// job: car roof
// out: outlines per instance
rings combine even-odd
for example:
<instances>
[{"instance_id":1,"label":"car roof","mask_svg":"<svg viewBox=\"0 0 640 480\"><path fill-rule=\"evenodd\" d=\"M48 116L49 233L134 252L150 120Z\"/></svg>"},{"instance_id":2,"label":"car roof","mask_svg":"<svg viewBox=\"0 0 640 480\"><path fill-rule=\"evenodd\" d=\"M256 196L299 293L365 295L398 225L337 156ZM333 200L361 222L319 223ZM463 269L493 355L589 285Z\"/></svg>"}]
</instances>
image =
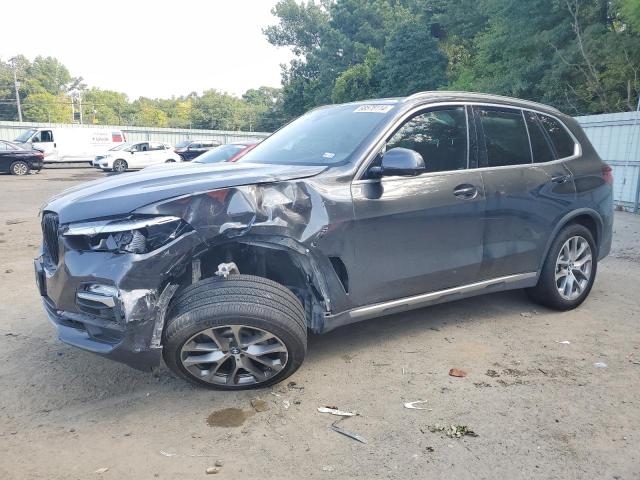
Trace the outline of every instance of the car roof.
<instances>
[{"instance_id":1,"label":"car roof","mask_svg":"<svg viewBox=\"0 0 640 480\"><path fill-rule=\"evenodd\" d=\"M539 110L546 110L555 113L560 113L559 110L551 106L528 100L493 94L488 94L473 92L451 91L425 91L416 93L402 99L402 103L430 101L452 101L475 102L491 103L516 106L524 108L533 108Z\"/></svg>"},{"instance_id":2,"label":"car roof","mask_svg":"<svg viewBox=\"0 0 640 480\"><path fill-rule=\"evenodd\" d=\"M449 102L453 101L460 102L477 102L516 106L522 108L531 108L556 114L562 113L555 108L541 103L506 96L473 92L453 91L422 91L406 97L398 97L362 100L353 102L345 103L344 105L382 104L385 105L395 105L403 103L410 103Z\"/></svg>"}]
</instances>

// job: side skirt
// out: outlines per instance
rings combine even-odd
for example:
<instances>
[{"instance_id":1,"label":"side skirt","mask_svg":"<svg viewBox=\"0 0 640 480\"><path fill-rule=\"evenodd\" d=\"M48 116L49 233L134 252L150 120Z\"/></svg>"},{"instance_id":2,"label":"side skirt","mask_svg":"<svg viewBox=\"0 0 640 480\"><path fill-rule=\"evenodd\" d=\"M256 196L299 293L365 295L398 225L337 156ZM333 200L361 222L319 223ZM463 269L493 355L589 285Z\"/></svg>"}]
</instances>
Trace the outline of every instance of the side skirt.
<instances>
[{"instance_id":1,"label":"side skirt","mask_svg":"<svg viewBox=\"0 0 640 480\"><path fill-rule=\"evenodd\" d=\"M538 273L530 272L495 278L461 286L399 299L356 308L333 315L325 315L323 333L342 326L376 317L399 313L428 306L457 300L483 294L515 289L533 287L537 282Z\"/></svg>"}]
</instances>

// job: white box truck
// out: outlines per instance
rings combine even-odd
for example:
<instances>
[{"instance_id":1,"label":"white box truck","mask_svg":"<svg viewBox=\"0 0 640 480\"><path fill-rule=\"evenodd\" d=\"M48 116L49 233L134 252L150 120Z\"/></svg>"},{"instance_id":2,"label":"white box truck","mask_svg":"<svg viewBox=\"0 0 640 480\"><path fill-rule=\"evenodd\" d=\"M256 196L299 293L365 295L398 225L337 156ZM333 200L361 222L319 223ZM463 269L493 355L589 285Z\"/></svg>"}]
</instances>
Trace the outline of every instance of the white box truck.
<instances>
[{"instance_id":1,"label":"white box truck","mask_svg":"<svg viewBox=\"0 0 640 480\"><path fill-rule=\"evenodd\" d=\"M44 152L44 163L75 162L92 162L97 155L127 140L124 133L118 129L86 127L73 127L43 127L31 128L23 132L14 140L18 143L30 144L35 148Z\"/></svg>"}]
</instances>

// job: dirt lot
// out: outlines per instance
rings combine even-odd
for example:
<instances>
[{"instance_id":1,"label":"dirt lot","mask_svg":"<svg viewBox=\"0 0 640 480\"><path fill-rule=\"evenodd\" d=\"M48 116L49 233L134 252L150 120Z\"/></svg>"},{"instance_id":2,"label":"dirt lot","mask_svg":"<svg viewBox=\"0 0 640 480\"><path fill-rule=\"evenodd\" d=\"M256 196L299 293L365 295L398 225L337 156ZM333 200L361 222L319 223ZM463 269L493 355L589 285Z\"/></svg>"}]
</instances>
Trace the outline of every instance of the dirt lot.
<instances>
[{"instance_id":1,"label":"dirt lot","mask_svg":"<svg viewBox=\"0 0 640 480\"><path fill-rule=\"evenodd\" d=\"M0 479L147 478L203 478L218 459L223 462L218 478L238 478L252 475L258 478L513 478L640 479L640 217L622 213L616 217L614 252L601 264L591 297L576 311L558 314L530 303L522 291L490 295L354 325L310 340L308 359L291 379L296 385L239 393L218 393L191 387L162 368L156 378L59 343L42 310L34 282L32 264L40 238L37 209L53 193L103 174L87 169L61 169L21 178L0 176ZM366 437L368 444L359 443L329 429L336 417L316 412L318 406L332 405L361 414L340 422L341 427ZM454 439L428 429L434 425L466 425L479 435ZM257 397L266 401L270 410L256 413L249 402ZM407 410L402 403L425 399L424 410ZM447 374L453 366L469 372L467 378L453 378ZM209 426L208 416L232 407L211 417L236 426ZM595 368L595 362L605 362L607 368Z\"/></svg>"}]
</instances>

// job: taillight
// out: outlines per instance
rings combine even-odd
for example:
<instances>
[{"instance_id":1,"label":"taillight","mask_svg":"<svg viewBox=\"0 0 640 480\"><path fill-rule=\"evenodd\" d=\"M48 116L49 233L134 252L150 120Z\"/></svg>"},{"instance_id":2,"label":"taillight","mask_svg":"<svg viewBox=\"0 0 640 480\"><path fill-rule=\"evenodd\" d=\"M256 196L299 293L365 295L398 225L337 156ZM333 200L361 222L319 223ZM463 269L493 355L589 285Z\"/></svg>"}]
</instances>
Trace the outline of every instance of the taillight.
<instances>
[{"instance_id":1,"label":"taillight","mask_svg":"<svg viewBox=\"0 0 640 480\"><path fill-rule=\"evenodd\" d=\"M613 171L612 167L606 164L604 164L602 168L602 175L605 182L606 183L610 185L613 185Z\"/></svg>"}]
</instances>

